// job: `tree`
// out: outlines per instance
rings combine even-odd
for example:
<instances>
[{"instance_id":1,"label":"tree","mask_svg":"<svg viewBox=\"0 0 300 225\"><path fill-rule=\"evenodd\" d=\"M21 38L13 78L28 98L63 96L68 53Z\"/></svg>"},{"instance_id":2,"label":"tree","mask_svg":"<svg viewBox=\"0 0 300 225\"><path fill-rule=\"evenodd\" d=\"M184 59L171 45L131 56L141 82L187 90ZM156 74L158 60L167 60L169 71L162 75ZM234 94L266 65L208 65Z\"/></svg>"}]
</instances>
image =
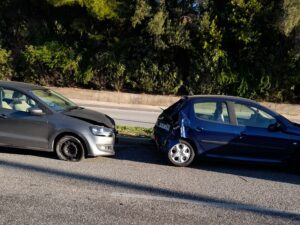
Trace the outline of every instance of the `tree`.
<instances>
[{"instance_id":1,"label":"tree","mask_svg":"<svg viewBox=\"0 0 300 225\"><path fill-rule=\"evenodd\" d=\"M52 85L68 85L99 89L170 94L227 94L274 101L299 101L294 93L300 87L299 0L226 0L222 1L210 0L101 0L2 0L0 4L0 46L2 74L8 72L1 77Z\"/></svg>"}]
</instances>

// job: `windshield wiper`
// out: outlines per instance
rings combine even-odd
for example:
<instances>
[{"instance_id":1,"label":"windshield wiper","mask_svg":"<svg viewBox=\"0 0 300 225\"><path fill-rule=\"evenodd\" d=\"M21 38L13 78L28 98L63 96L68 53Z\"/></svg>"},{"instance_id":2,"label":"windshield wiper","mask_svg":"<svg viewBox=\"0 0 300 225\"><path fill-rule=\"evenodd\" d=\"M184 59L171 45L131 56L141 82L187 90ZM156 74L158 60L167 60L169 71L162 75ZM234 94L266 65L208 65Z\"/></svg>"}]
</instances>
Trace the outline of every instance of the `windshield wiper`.
<instances>
[{"instance_id":1,"label":"windshield wiper","mask_svg":"<svg viewBox=\"0 0 300 225\"><path fill-rule=\"evenodd\" d=\"M70 111L76 109L80 109L82 107L76 106L72 106L68 107L65 111Z\"/></svg>"}]
</instances>

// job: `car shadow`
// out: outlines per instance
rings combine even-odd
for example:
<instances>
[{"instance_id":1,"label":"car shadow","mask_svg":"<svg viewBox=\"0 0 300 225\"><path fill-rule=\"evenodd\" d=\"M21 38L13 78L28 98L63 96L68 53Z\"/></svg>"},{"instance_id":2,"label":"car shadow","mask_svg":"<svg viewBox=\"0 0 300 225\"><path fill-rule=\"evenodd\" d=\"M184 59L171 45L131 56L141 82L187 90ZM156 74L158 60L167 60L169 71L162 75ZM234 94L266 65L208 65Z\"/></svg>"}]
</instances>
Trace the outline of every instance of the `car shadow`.
<instances>
[{"instance_id":1,"label":"car shadow","mask_svg":"<svg viewBox=\"0 0 300 225\"><path fill-rule=\"evenodd\" d=\"M234 162L222 160L197 159L190 167L196 170L202 170L228 174L238 176L246 182L248 181L248 178L252 178L268 180L285 183L300 185L300 175L295 173L287 167L276 165L270 165L254 164L242 162ZM163 154L157 150L155 144L148 139L140 138L126 137L126 141L122 140L115 147L116 151L115 160L125 160L142 163L153 164L164 166L172 166L168 162ZM54 152L43 152L39 151L0 147L0 153L10 154L25 155L40 157L58 160Z\"/></svg>"},{"instance_id":2,"label":"car shadow","mask_svg":"<svg viewBox=\"0 0 300 225\"><path fill-rule=\"evenodd\" d=\"M196 159L194 163L190 167L196 170L202 170L228 174L238 176L247 183L248 178L253 178L300 185L300 174L297 174L287 167L286 166L270 164L256 164L248 162L229 161L223 160L200 159ZM158 151L154 143L149 140L140 141L142 140L136 140L136 138L126 137L129 140L125 143L121 141L116 147L116 153L115 160L127 160L136 162L154 164L166 166L171 166L166 159L165 155Z\"/></svg>"},{"instance_id":3,"label":"car shadow","mask_svg":"<svg viewBox=\"0 0 300 225\"><path fill-rule=\"evenodd\" d=\"M11 148L5 147L0 147L0 153L10 154L19 155L26 155L38 157L54 159L58 159L54 152L50 152L40 151L24 149Z\"/></svg>"},{"instance_id":4,"label":"car shadow","mask_svg":"<svg viewBox=\"0 0 300 225\"><path fill-rule=\"evenodd\" d=\"M162 165L166 165L167 163L162 153L158 151L155 145L150 139L142 138L138 138L127 136L122 136L124 137L120 138L119 143L115 146L116 156L115 154L115 159L120 160L125 160L143 163Z\"/></svg>"},{"instance_id":5,"label":"car shadow","mask_svg":"<svg viewBox=\"0 0 300 225\"><path fill-rule=\"evenodd\" d=\"M214 172L219 173L223 173L238 176L247 183L250 178L260 179L293 184L300 185L300 174L298 174L290 168L286 167L288 166L269 164L266 165L262 164L258 164L247 162L243 162L220 160L202 159L198 159L193 163L192 168L202 170Z\"/></svg>"}]
</instances>

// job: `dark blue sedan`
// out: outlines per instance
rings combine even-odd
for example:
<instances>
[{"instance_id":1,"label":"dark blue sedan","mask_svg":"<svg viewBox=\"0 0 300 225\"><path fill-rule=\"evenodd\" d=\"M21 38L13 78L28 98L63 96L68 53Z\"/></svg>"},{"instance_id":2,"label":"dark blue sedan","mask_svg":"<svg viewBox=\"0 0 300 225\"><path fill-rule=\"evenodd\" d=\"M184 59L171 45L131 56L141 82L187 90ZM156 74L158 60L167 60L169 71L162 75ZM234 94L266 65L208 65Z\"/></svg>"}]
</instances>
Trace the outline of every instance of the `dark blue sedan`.
<instances>
[{"instance_id":1,"label":"dark blue sedan","mask_svg":"<svg viewBox=\"0 0 300 225\"><path fill-rule=\"evenodd\" d=\"M227 96L192 96L183 98L168 108L160 115L154 128L154 138L158 148L166 154L170 162L177 166L187 166L191 164L196 156L226 159L268 163L300 163L300 125L292 122L275 112L274 112L252 100L242 98Z\"/></svg>"}]
</instances>

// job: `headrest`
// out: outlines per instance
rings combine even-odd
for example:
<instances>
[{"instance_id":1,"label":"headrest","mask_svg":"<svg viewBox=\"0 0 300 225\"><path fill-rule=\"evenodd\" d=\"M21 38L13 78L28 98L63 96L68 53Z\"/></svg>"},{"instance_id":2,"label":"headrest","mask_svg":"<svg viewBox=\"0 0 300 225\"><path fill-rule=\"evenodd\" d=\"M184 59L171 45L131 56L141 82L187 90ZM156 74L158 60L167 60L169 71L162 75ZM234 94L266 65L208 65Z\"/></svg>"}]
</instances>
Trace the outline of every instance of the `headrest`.
<instances>
[{"instance_id":1,"label":"headrest","mask_svg":"<svg viewBox=\"0 0 300 225\"><path fill-rule=\"evenodd\" d=\"M13 97L12 95L13 99L20 98L24 96L21 92L15 91L14 90Z\"/></svg>"}]
</instances>

